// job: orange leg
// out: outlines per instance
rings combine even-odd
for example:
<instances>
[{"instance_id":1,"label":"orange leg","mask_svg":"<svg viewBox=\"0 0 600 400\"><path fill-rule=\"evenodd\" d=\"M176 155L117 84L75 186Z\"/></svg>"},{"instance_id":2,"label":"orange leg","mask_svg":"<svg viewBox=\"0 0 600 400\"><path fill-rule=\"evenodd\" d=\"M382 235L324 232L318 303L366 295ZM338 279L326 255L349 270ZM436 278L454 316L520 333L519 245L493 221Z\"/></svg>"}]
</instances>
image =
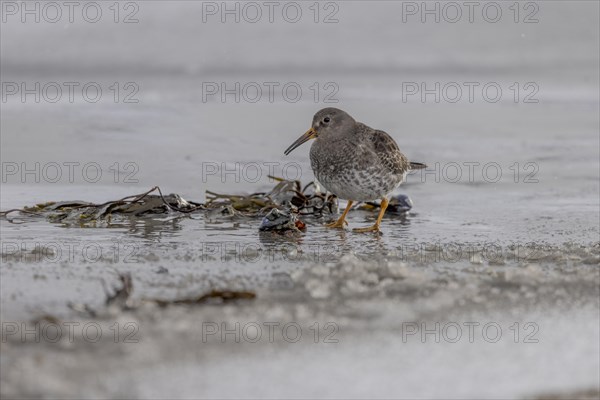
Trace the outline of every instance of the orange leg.
<instances>
[{"instance_id":1,"label":"orange leg","mask_svg":"<svg viewBox=\"0 0 600 400\"><path fill-rule=\"evenodd\" d=\"M355 232L361 233L368 232L379 232L379 229L381 221L387 208L389 203L387 199L388 198L383 198L381 202L381 209L375 224L373 226L362 228L356 228L352 230Z\"/></svg>"},{"instance_id":2,"label":"orange leg","mask_svg":"<svg viewBox=\"0 0 600 400\"><path fill-rule=\"evenodd\" d=\"M324 225L326 226L324 227L333 228L343 228L345 223L346 224L348 223L344 220L353 203L353 201L348 201L347 207L345 209L343 213L338 220L332 223Z\"/></svg>"}]
</instances>

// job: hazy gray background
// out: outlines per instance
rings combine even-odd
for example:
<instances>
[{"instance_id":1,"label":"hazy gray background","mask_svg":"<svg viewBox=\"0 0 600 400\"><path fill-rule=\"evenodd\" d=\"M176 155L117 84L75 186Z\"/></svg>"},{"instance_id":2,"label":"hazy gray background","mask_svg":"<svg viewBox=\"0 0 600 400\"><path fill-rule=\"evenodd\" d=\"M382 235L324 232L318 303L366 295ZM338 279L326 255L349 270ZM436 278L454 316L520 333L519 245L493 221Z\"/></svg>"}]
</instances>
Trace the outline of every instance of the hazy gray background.
<instances>
[{"instance_id":1,"label":"hazy gray background","mask_svg":"<svg viewBox=\"0 0 600 400\"><path fill-rule=\"evenodd\" d=\"M509 3L500 3L503 15L497 23L487 23L482 14L484 3L475 8L474 22L470 23L466 6L458 23L435 22L432 15L422 24L420 14L403 16L403 2L338 2L337 23L313 23L312 2L300 2L303 13L299 23L286 23L281 14L283 5L275 9L274 22L269 24L265 7L258 23L221 22L218 15L208 15L204 24L202 2L136 2L138 23L113 23L114 13L102 2L102 19L93 25L82 18L83 4L74 10L74 23L67 23L66 8L61 23L20 22L19 15L7 15L2 27L2 81L14 82L99 82L104 96L95 105L83 101L80 93L70 105L65 91L60 102L35 104L30 96L24 105L17 94L2 104L2 160L98 161L106 168L116 162L134 162L140 167L137 176L143 185L169 185L169 189L201 196L205 188L197 176L203 162L289 161L281 153L307 127L315 111L330 104L346 109L359 120L390 132L410 158L430 162L486 160L500 162L531 161L540 150L526 146L554 146L560 153L565 148L574 151L570 162L586 161L588 168L577 165L578 169L596 170L597 160L585 154L597 147L598 57L598 4L594 2L537 2L537 9L520 7L520 22L533 11L538 23L516 23ZM233 83L298 82L304 91L299 103L281 101L281 85L274 105L267 100L266 88L261 101L235 103L230 95L223 104L218 95L203 103L202 82ZM428 84L479 82L474 102L469 104L465 87L460 101L435 103L431 95L423 105L418 94L403 102L402 83ZM121 87L121 101L127 92L122 86L131 81L139 87L138 104L113 103L109 87L116 81ZM488 103L481 96L481 86L496 81L504 91L499 103ZM323 103L328 81L337 84L336 104ZM523 103L528 81L537 84L536 104ZM509 87L517 81L521 88L519 101L515 104ZM561 164L561 170L570 166L554 162L540 166L540 174ZM316 104L310 86L317 82L322 90ZM292 160L306 159L307 146L294 153ZM122 7L120 20L135 9ZM321 21L333 8L321 9ZM578 147L584 135L590 141ZM461 134L474 140L460 140ZM311 177L307 163L304 173Z\"/></svg>"}]
</instances>

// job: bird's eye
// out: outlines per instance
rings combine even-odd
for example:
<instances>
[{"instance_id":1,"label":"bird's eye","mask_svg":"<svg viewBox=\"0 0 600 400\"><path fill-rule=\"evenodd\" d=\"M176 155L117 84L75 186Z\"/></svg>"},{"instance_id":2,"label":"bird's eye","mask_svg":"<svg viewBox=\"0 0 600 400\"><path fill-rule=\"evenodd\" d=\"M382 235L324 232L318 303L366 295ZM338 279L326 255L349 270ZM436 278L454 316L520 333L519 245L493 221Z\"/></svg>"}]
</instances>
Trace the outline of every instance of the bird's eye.
<instances>
[{"instance_id":1,"label":"bird's eye","mask_svg":"<svg viewBox=\"0 0 600 400\"><path fill-rule=\"evenodd\" d=\"M330 122L330 118L329 117L325 117L323 121L326 123L329 123Z\"/></svg>"}]
</instances>

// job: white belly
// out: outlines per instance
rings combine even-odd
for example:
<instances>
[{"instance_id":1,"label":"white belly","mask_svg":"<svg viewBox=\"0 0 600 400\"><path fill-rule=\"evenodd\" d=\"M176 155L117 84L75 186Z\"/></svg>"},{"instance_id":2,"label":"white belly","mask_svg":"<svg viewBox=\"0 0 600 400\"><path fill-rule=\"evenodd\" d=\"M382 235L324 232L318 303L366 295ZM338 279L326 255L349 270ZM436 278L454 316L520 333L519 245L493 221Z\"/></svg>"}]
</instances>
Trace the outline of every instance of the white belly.
<instances>
[{"instance_id":1,"label":"white belly","mask_svg":"<svg viewBox=\"0 0 600 400\"><path fill-rule=\"evenodd\" d=\"M370 178L368 173L360 174L361 173L343 175L342 177L315 173L316 177L319 183L329 192L336 195L339 198L347 200L360 201L370 201L383 198L397 188L404 180L405 175L401 176L391 175L384 177L378 176L374 178Z\"/></svg>"}]
</instances>

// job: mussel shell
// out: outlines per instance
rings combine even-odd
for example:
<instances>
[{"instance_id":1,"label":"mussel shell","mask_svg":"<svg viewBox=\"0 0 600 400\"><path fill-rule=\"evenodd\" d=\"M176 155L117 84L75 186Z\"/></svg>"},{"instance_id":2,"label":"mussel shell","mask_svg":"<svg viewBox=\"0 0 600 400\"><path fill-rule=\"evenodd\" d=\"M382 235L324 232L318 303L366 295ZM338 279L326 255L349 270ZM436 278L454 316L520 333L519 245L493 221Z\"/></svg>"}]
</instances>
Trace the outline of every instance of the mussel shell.
<instances>
[{"instance_id":1,"label":"mussel shell","mask_svg":"<svg viewBox=\"0 0 600 400\"><path fill-rule=\"evenodd\" d=\"M288 212L282 211L278 209L272 209L263 219L258 230L263 231L289 231L287 230L297 231L298 229L296 226L296 217Z\"/></svg>"},{"instance_id":2,"label":"mussel shell","mask_svg":"<svg viewBox=\"0 0 600 400\"><path fill-rule=\"evenodd\" d=\"M407 212L412 209L413 203L409 196L403 194L399 194L391 197L389 201L388 209L387 210L392 212L403 213Z\"/></svg>"}]
</instances>

